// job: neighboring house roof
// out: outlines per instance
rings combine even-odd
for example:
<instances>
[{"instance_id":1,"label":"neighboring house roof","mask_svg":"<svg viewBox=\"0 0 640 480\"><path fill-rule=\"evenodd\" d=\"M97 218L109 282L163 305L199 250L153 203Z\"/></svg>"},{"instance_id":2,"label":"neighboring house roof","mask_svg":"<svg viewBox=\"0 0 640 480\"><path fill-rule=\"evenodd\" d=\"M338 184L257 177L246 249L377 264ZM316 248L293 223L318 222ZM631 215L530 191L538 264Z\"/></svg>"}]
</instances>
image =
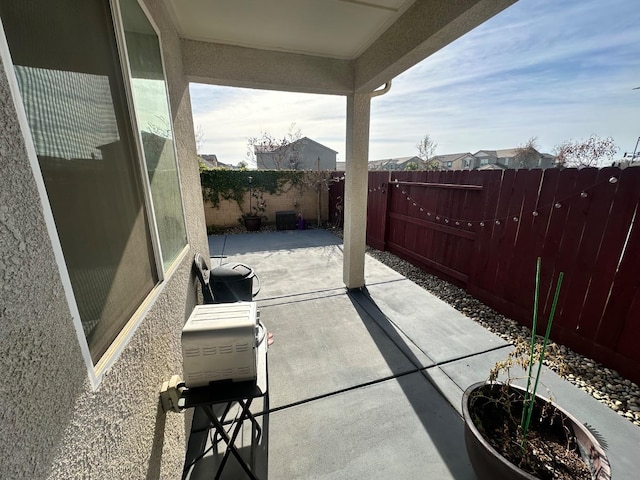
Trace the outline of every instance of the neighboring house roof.
<instances>
[{"instance_id":1,"label":"neighboring house roof","mask_svg":"<svg viewBox=\"0 0 640 480\"><path fill-rule=\"evenodd\" d=\"M201 158L202 162L207 168L212 169L218 167L217 155L213 154L204 154L199 157Z\"/></svg>"},{"instance_id":2,"label":"neighboring house roof","mask_svg":"<svg viewBox=\"0 0 640 480\"><path fill-rule=\"evenodd\" d=\"M215 154L204 154L200 156L203 164L209 169L222 168L226 168L233 169L236 168L232 165L226 164L219 162Z\"/></svg>"},{"instance_id":3,"label":"neighboring house roof","mask_svg":"<svg viewBox=\"0 0 640 480\"><path fill-rule=\"evenodd\" d=\"M407 157L403 157L368 161L368 170L403 170L405 166L409 163L414 162L419 165L423 163L419 157L415 156L411 156Z\"/></svg>"},{"instance_id":4,"label":"neighboring house roof","mask_svg":"<svg viewBox=\"0 0 640 480\"><path fill-rule=\"evenodd\" d=\"M212 162L208 161L209 160L201 159L202 162L207 169L213 169L217 168L217 165Z\"/></svg>"},{"instance_id":5,"label":"neighboring house roof","mask_svg":"<svg viewBox=\"0 0 640 480\"><path fill-rule=\"evenodd\" d=\"M512 148L508 149L504 149L500 150L495 150L497 158L511 158L515 157L518 153L518 149L516 148Z\"/></svg>"},{"instance_id":6,"label":"neighboring house roof","mask_svg":"<svg viewBox=\"0 0 640 480\"><path fill-rule=\"evenodd\" d=\"M487 156L491 157L496 158L496 151L494 150L480 150L474 154L472 154L476 157L487 157Z\"/></svg>"},{"instance_id":7,"label":"neighboring house roof","mask_svg":"<svg viewBox=\"0 0 640 480\"><path fill-rule=\"evenodd\" d=\"M449 162L453 163L460 160L466 160L470 157L479 160L481 165L476 169L485 170L510 168L519 168L512 160L518 157L521 148L508 148L510 149L486 150L479 150L473 154L467 153L461 153L447 154L434 156L431 160L439 160L443 166ZM538 166L544 168L552 167L557 157L547 153L541 153L536 151L539 156ZM497 163L509 164L509 166L498 165L497 167L491 165ZM456 165L452 165L452 168L456 168ZM474 168L472 164L468 166Z\"/></svg>"},{"instance_id":8,"label":"neighboring house roof","mask_svg":"<svg viewBox=\"0 0 640 480\"><path fill-rule=\"evenodd\" d=\"M278 150L302 143L302 144L307 145L308 143L312 143L322 148L330 151L337 154L338 152L305 136L286 145L278 147L274 149L270 149L264 146L258 145L254 146L255 153L270 153L277 152Z\"/></svg>"},{"instance_id":9,"label":"neighboring house roof","mask_svg":"<svg viewBox=\"0 0 640 480\"><path fill-rule=\"evenodd\" d=\"M507 167L503 165L499 164L495 164L491 163L493 164L486 164L481 166L476 169L478 170L505 170Z\"/></svg>"},{"instance_id":10,"label":"neighboring house roof","mask_svg":"<svg viewBox=\"0 0 640 480\"><path fill-rule=\"evenodd\" d=\"M326 146L307 137L304 137L292 143L295 143L302 142L315 144L325 149L337 154L338 152Z\"/></svg>"},{"instance_id":11,"label":"neighboring house roof","mask_svg":"<svg viewBox=\"0 0 640 480\"><path fill-rule=\"evenodd\" d=\"M336 151L307 137L303 137L290 143L282 145L276 148L270 149L263 146L255 146L257 169L272 169L291 168L296 170L311 169L316 169L331 170L335 169L335 164L337 155Z\"/></svg>"},{"instance_id":12,"label":"neighboring house roof","mask_svg":"<svg viewBox=\"0 0 640 480\"><path fill-rule=\"evenodd\" d=\"M448 162L452 162L458 159L463 158L467 156L473 156L472 154L468 152L463 152L465 153L457 153L449 154L437 155L431 158L430 161L431 161L435 160L443 163Z\"/></svg>"},{"instance_id":13,"label":"neighboring house roof","mask_svg":"<svg viewBox=\"0 0 640 480\"><path fill-rule=\"evenodd\" d=\"M480 150L473 154L469 152L464 152L448 154L436 155L430 158L429 163L434 160L444 164L458 160L470 158L485 159L488 157L494 161L500 158L512 158L516 156L518 152L518 148L510 148L512 149L489 150ZM375 160L369 162L369 170L402 170L404 165L412 160L420 164L424 163L418 156L412 157L404 157L387 159ZM492 163L488 163L477 168L479 170L503 170L508 168L504 165ZM540 153L541 158L555 161L556 156L546 153ZM336 170L345 170L346 166L346 162L336 162Z\"/></svg>"}]
</instances>

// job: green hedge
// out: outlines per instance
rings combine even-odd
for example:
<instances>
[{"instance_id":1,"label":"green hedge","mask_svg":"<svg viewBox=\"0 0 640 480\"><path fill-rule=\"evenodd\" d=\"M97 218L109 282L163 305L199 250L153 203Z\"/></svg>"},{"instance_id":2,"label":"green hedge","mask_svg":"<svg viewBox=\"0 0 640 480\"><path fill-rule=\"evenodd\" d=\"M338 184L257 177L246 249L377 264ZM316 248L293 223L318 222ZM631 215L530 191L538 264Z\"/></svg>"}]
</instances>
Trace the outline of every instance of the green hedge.
<instances>
[{"instance_id":1,"label":"green hedge","mask_svg":"<svg viewBox=\"0 0 640 480\"><path fill-rule=\"evenodd\" d=\"M282 194L295 187L300 189L304 188L304 171L282 170L235 170L215 169L202 171L200 175L203 195L204 200L209 200L214 207L218 208L221 200L235 200L242 211L243 203L251 187L253 191L272 194ZM250 186L249 177L253 178Z\"/></svg>"}]
</instances>

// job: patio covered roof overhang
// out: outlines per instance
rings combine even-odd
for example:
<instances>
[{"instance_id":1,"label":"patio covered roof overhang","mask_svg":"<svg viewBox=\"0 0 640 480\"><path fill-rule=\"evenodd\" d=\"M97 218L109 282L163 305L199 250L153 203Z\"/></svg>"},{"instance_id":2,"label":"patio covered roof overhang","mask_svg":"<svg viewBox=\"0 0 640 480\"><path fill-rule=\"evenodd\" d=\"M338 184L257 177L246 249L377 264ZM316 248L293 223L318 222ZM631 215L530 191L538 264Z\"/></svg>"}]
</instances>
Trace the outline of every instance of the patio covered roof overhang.
<instances>
[{"instance_id":1,"label":"patio covered roof overhang","mask_svg":"<svg viewBox=\"0 0 640 480\"><path fill-rule=\"evenodd\" d=\"M517 0L221 0L165 0L181 40L184 74L188 81L215 85L347 96L345 160L346 164L344 238L344 282L348 289L364 287L364 257L366 237L367 170L371 97L386 91L383 87L395 77L511 5Z\"/></svg>"}]
</instances>

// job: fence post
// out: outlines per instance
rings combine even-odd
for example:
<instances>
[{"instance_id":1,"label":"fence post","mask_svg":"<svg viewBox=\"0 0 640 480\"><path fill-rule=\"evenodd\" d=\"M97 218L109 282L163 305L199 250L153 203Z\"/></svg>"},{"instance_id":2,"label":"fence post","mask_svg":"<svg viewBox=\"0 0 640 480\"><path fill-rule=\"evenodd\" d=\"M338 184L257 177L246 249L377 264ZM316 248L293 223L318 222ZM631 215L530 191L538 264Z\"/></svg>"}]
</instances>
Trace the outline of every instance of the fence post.
<instances>
[{"instance_id":1,"label":"fence post","mask_svg":"<svg viewBox=\"0 0 640 480\"><path fill-rule=\"evenodd\" d=\"M391 194L391 177L392 173L390 170L387 175L386 187L384 188L382 192L385 196L384 200L382 203L382 233L381 237L383 249L381 250L385 251L387 250L388 228L388 214L390 202Z\"/></svg>"}]
</instances>

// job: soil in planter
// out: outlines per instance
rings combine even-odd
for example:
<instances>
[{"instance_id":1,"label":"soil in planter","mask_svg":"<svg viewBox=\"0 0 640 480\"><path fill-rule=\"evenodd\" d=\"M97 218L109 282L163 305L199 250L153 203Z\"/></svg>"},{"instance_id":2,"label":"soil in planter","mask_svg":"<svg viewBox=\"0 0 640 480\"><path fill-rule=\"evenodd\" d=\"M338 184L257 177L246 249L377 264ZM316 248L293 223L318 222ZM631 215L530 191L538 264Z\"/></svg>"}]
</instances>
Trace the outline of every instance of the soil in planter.
<instances>
[{"instance_id":1,"label":"soil in planter","mask_svg":"<svg viewBox=\"0 0 640 480\"><path fill-rule=\"evenodd\" d=\"M533 411L525 449L521 448L520 422L523 406L523 394L510 388L508 392L499 385L488 385L473 393L469 403L469 410L475 425L483 436L502 456L522 470L543 480L550 479L572 480L579 479L592 480L591 471L581 456L572 430L564 415L547 402L537 399Z\"/></svg>"}]
</instances>

